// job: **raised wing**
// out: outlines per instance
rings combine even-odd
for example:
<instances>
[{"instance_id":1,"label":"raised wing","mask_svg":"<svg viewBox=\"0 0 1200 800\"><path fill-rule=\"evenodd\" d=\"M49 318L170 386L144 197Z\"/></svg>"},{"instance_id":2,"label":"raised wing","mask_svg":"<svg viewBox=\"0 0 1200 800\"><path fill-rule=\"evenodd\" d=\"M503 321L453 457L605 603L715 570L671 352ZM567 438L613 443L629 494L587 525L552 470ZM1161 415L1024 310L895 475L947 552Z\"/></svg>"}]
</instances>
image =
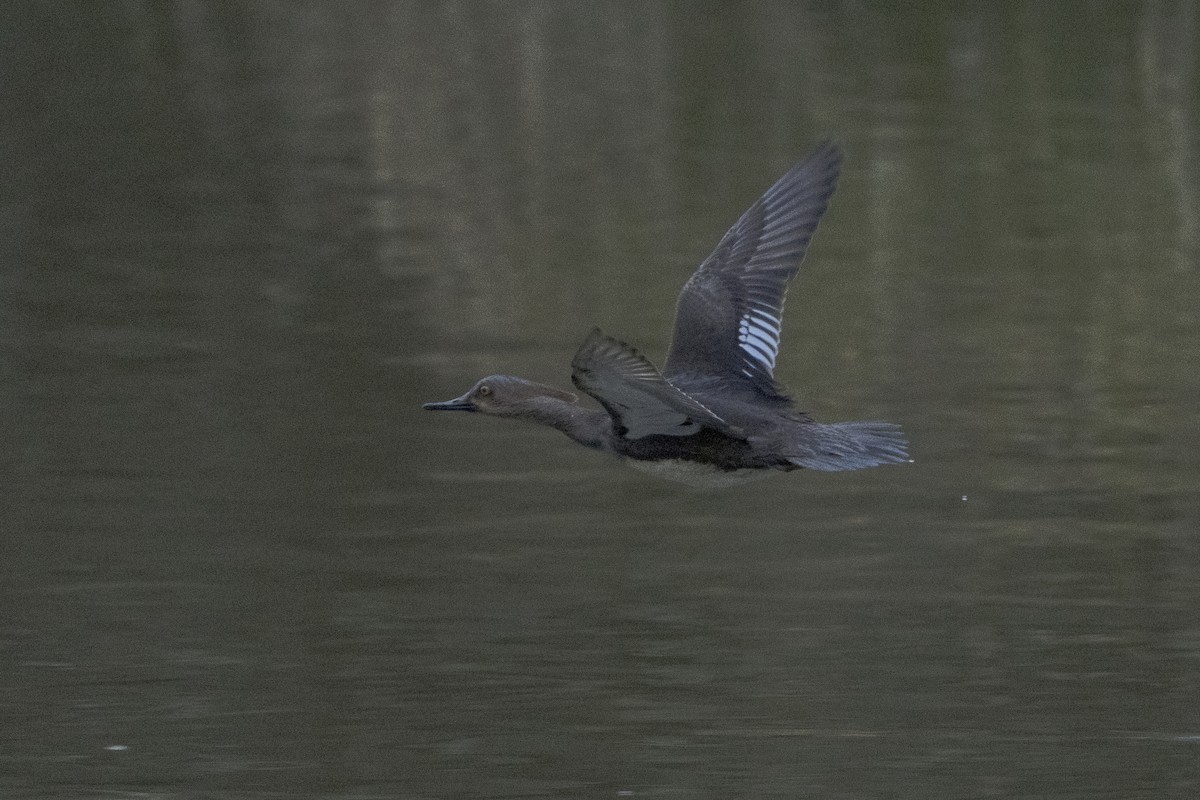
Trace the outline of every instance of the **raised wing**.
<instances>
[{"instance_id":1,"label":"raised wing","mask_svg":"<svg viewBox=\"0 0 1200 800\"><path fill-rule=\"evenodd\" d=\"M652 435L689 436L706 427L740 438L741 431L727 423L696 400L668 383L650 361L628 344L607 336L595 328L581 345L572 362L572 380L577 387L599 401L613 418L617 434L632 440Z\"/></svg>"},{"instance_id":2,"label":"raised wing","mask_svg":"<svg viewBox=\"0 0 1200 800\"><path fill-rule=\"evenodd\" d=\"M679 296L672 342L663 372L669 378L677 375L714 376L747 383L768 397L784 397L784 392L772 376L779 348L784 302L789 281L797 272L813 234L835 188L842 160L841 150L828 140L781 178L746 211L687 282Z\"/></svg>"}]
</instances>

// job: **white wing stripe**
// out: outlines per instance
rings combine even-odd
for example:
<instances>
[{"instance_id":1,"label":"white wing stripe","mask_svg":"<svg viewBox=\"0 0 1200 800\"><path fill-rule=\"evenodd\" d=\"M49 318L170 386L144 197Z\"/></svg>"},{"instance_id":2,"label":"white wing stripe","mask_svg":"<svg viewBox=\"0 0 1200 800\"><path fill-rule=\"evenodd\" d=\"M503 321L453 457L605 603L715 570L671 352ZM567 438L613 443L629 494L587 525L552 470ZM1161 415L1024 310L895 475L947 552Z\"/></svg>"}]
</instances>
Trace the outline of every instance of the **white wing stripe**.
<instances>
[{"instance_id":1,"label":"white wing stripe","mask_svg":"<svg viewBox=\"0 0 1200 800\"><path fill-rule=\"evenodd\" d=\"M751 358L762 366L768 369L773 369L774 363L774 359L772 355L769 351L763 350L758 340L744 340L741 345L742 350Z\"/></svg>"},{"instance_id":2,"label":"white wing stripe","mask_svg":"<svg viewBox=\"0 0 1200 800\"><path fill-rule=\"evenodd\" d=\"M778 338L781 328L779 322L759 312L753 311L743 314L739 327L739 337L746 335L749 331L761 337L774 340Z\"/></svg>"},{"instance_id":3,"label":"white wing stripe","mask_svg":"<svg viewBox=\"0 0 1200 800\"><path fill-rule=\"evenodd\" d=\"M774 318L759 310L753 310L743 315L739 325L738 342L744 353L767 370L773 370L779 347L779 335L780 327Z\"/></svg>"},{"instance_id":4,"label":"white wing stripe","mask_svg":"<svg viewBox=\"0 0 1200 800\"><path fill-rule=\"evenodd\" d=\"M768 328L774 337L778 338L781 331L781 320L768 312L757 308L749 310L748 315L752 315L753 323L756 327Z\"/></svg>"},{"instance_id":5,"label":"white wing stripe","mask_svg":"<svg viewBox=\"0 0 1200 800\"><path fill-rule=\"evenodd\" d=\"M777 346L774 340L764 335L761 331L750 329L739 340L742 344L753 346L769 356L770 360L774 361L774 357L777 352Z\"/></svg>"}]
</instances>

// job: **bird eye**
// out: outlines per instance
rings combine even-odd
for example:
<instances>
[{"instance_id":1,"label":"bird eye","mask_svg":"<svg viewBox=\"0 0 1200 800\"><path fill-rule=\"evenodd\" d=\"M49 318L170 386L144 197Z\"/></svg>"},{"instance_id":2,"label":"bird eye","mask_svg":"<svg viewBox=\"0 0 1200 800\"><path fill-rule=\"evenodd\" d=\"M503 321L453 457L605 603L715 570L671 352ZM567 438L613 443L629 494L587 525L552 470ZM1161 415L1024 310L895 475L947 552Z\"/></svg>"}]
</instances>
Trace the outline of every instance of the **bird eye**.
<instances>
[{"instance_id":1,"label":"bird eye","mask_svg":"<svg viewBox=\"0 0 1200 800\"><path fill-rule=\"evenodd\" d=\"M488 396L493 392L490 386L486 384L479 386L478 395L482 397Z\"/></svg>"}]
</instances>

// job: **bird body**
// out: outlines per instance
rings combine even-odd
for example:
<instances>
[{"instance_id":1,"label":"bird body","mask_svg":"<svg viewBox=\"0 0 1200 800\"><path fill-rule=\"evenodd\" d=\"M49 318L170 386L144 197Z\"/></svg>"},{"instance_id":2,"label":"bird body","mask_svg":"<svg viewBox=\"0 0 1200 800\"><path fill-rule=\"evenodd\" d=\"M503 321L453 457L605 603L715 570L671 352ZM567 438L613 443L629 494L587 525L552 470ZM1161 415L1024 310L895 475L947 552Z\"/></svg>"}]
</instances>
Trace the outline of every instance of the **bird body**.
<instances>
[{"instance_id":1,"label":"bird body","mask_svg":"<svg viewBox=\"0 0 1200 800\"><path fill-rule=\"evenodd\" d=\"M782 177L738 220L689 280L679 295L672 341L662 372L635 348L593 329L572 359L572 382L598 401L604 410L582 408L572 393L512 376L496 375L482 379L466 394L448 402L424 404L427 410L462 410L527 420L559 429L578 443L616 455L638 469L695 485L720 486L779 471L806 468L832 472L907 461L906 442L898 425L885 422L818 423L796 408L773 374L779 349L784 298L835 186L842 152L827 142Z\"/></svg>"}]
</instances>

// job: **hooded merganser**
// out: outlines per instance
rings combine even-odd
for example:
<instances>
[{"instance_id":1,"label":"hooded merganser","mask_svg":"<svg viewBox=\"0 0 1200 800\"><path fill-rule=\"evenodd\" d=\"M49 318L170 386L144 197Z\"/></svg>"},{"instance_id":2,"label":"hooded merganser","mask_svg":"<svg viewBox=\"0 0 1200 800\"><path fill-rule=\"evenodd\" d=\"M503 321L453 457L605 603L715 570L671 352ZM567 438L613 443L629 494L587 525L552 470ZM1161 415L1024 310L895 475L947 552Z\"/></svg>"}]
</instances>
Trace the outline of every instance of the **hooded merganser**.
<instances>
[{"instance_id":1,"label":"hooded merganser","mask_svg":"<svg viewBox=\"0 0 1200 800\"><path fill-rule=\"evenodd\" d=\"M723 237L712 254L698 268L679 294L671 346L661 372L635 348L593 329L571 361L573 385L595 398L604 410L580 408L575 394L506 374L484 377L459 399L423 405L426 410L459 410L527 420L556 428L580 444L622 457L630 466L695 485L720 487L772 472L806 468L825 471L851 470L909 461L900 426L876 420L820 424L798 409L772 375L779 349L784 297L834 189L842 160L840 148L827 141L775 183Z\"/></svg>"}]
</instances>

